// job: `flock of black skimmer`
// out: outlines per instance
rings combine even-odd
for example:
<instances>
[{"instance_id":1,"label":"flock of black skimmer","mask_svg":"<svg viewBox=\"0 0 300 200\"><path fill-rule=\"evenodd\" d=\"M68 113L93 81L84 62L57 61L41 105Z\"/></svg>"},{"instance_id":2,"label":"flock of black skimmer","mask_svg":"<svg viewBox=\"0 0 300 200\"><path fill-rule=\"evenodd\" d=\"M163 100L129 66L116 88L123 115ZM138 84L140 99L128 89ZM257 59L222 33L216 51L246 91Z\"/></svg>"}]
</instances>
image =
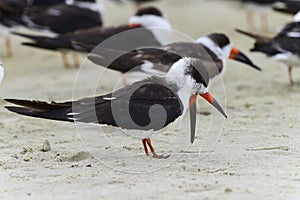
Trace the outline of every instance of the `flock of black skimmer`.
<instances>
[{"instance_id":1,"label":"flock of black skimmer","mask_svg":"<svg viewBox=\"0 0 300 200\"><path fill-rule=\"evenodd\" d=\"M126 129L140 130L142 138L144 133L150 130L156 131L160 130L190 110L191 144L195 139L196 101L198 94L221 113L224 117L228 117L218 102L209 92L209 80L222 75L225 71L228 59L232 59L247 65L256 70L262 70L255 64L242 52L237 48L233 46L228 36L222 33L208 33L193 42L185 42L179 41L168 44L169 31L171 31L171 25L168 18L162 11L155 7L142 7L141 3L151 0L130 0L136 3L137 11L128 19L128 23L111 26L102 26L103 7L94 0L0 0L0 24L7 29L6 46L7 56L11 57L13 53L10 45L9 34L27 38L22 44L27 46L44 50L59 51L62 55L63 63L66 68L71 67L65 55L69 52L73 54L74 66L78 68L81 65L76 53L90 53L88 57L90 61L97 64L122 73L134 74L135 79L127 83L124 87L109 94L83 98L78 100L59 103L34 100L4 99L17 106L6 106L7 110L26 116L62 121L104 124ZM255 39L254 47L250 51L261 52L274 59L279 61L288 67L290 84L294 82L292 76L292 67L299 65L300 45L300 13L295 12L300 8L300 3L292 0L241 0L243 4L264 7L272 7L277 11L295 15L293 22L289 23L278 33L273 37L269 37L239 29L235 31ZM133 31L123 43L97 48L100 43L124 31ZM152 154L153 158L164 158L169 157L156 154L149 138L146 134L142 141L146 155ZM166 112L166 120L153 122L152 119L160 119L160 113L152 113L151 119L146 113L157 104L162 106ZM40 32L36 34L26 33L14 30L18 25ZM129 107L130 121L122 113ZM0 65L0 80L2 80L4 72L1 62ZM115 55L122 55L110 62L106 61ZM157 27L166 30L158 31ZM113 114L117 111L117 115Z\"/></svg>"}]
</instances>

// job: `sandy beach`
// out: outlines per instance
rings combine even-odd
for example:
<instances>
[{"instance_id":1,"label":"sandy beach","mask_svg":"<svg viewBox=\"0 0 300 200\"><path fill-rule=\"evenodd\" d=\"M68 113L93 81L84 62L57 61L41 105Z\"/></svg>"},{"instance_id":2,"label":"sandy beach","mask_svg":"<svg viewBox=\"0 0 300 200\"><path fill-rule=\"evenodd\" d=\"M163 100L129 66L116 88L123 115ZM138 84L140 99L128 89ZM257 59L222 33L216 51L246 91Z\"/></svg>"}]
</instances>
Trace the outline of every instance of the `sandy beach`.
<instances>
[{"instance_id":1,"label":"sandy beach","mask_svg":"<svg viewBox=\"0 0 300 200\"><path fill-rule=\"evenodd\" d=\"M154 4L167 14L175 30L183 33L194 39L211 32L222 32L227 34L235 45L249 56L263 71L259 72L234 61L229 61L225 75L213 83L210 89L226 110L228 118L224 119L203 100L198 101L200 111L210 111L211 115L197 115L197 134L194 144L189 144L188 115L152 138L154 146L159 154L171 155L168 159L160 160L145 156L142 147L141 141L115 128L58 122L21 116L7 111L4 106L9 104L0 99L0 199L74 199L209 199L300 199L300 122L300 81L299 68L294 68L294 78L296 82L293 86L289 85L287 71L281 68L279 64L258 53L252 53L248 51L253 44L252 40L235 32L234 28L247 29L243 7L223 1L182 0L163 0ZM14 53L14 58L5 58L3 35L0 35L0 42L2 59L6 74L0 87L0 98L37 99L47 101L65 101L95 94L95 80L103 73L103 69L86 60L84 54L79 55L83 63L80 69L64 69L58 52L45 51L21 46L22 38L12 36ZM106 11L104 17L105 25L124 24L134 11L133 7L129 5L119 6L105 2ZM97 96L111 91L122 75L106 70L96 90ZM279 14L269 11L270 36L274 34L286 23L291 21L292 17ZM260 31L260 24L256 18L257 26ZM45 141L49 141L50 149Z\"/></svg>"}]
</instances>

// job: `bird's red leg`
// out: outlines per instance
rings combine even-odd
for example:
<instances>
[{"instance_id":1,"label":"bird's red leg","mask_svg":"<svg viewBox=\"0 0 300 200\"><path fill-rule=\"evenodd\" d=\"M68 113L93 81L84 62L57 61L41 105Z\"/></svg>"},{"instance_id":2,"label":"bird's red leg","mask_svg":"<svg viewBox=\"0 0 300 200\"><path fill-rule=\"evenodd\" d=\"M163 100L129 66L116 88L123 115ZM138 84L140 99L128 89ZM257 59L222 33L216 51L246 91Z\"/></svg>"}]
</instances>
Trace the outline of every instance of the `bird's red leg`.
<instances>
[{"instance_id":1,"label":"bird's red leg","mask_svg":"<svg viewBox=\"0 0 300 200\"><path fill-rule=\"evenodd\" d=\"M148 150L146 142L147 139L143 139L142 142L144 149L146 155L149 156Z\"/></svg>"},{"instance_id":2,"label":"bird's red leg","mask_svg":"<svg viewBox=\"0 0 300 200\"><path fill-rule=\"evenodd\" d=\"M150 138L147 138L146 141L149 147L154 158L158 158L158 155L156 154L151 142Z\"/></svg>"},{"instance_id":3,"label":"bird's red leg","mask_svg":"<svg viewBox=\"0 0 300 200\"><path fill-rule=\"evenodd\" d=\"M7 56L8 57L12 57L13 55L11 44L11 41L9 37L7 36L5 39L6 52Z\"/></svg>"},{"instance_id":4,"label":"bird's red leg","mask_svg":"<svg viewBox=\"0 0 300 200\"><path fill-rule=\"evenodd\" d=\"M80 66L80 62L78 56L78 54L74 52L73 55L73 59L75 68L79 68Z\"/></svg>"},{"instance_id":5,"label":"bird's red leg","mask_svg":"<svg viewBox=\"0 0 300 200\"><path fill-rule=\"evenodd\" d=\"M68 59L66 53L67 52L61 51L62 60L65 68L70 68L70 63L69 65Z\"/></svg>"},{"instance_id":6,"label":"bird's red leg","mask_svg":"<svg viewBox=\"0 0 300 200\"><path fill-rule=\"evenodd\" d=\"M291 85L294 83L292 75L292 67L290 66L288 67L289 81Z\"/></svg>"},{"instance_id":7,"label":"bird's red leg","mask_svg":"<svg viewBox=\"0 0 300 200\"><path fill-rule=\"evenodd\" d=\"M156 154L154 149L151 143L151 142L150 138L145 138L147 139L144 139L149 147L153 156L153 158L165 159L169 157L170 155L165 156L161 155L158 155Z\"/></svg>"}]
</instances>

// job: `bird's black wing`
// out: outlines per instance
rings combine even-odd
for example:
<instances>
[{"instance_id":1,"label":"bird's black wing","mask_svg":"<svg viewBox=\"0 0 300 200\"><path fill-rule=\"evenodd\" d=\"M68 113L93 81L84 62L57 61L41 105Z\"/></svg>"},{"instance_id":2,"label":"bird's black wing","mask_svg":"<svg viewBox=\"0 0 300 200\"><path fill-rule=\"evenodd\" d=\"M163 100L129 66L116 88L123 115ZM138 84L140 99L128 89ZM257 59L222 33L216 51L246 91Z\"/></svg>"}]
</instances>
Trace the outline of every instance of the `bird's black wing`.
<instances>
[{"instance_id":1,"label":"bird's black wing","mask_svg":"<svg viewBox=\"0 0 300 200\"><path fill-rule=\"evenodd\" d=\"M126 129L151 130L159 130L179 117L183 111L182 103L181 102L176 94L177 88L169 85L163 78L153 77L146 80L138 82L134 84L121 89L113 93L101 96L85 98L77 101L71 101L62 103L34 101L28 100L6 99L4 100L18 105L20 106L6 106L7 109L13 112L23 115L40 118L63 121L72 121L88 123L96 123L117 126Z\"/></svg>"},{"instance_id":2,"label":"bird's black wing","mask_svg":"<svg viewBox=\"0 0 300 200\"><path fill-rule=\"evenodd\" d=\"M75 6L62 3L63 4L58 4L50 7L44 12L29 12L26 16L30 22L28 25L29 26L33 25L33 27L42 28L48 29L56 33L62 34L72 32L76 30L89 28L96 26L101 26L102 24L101 13L87 9L82 8Z\"/></svg>"}]
</instances>

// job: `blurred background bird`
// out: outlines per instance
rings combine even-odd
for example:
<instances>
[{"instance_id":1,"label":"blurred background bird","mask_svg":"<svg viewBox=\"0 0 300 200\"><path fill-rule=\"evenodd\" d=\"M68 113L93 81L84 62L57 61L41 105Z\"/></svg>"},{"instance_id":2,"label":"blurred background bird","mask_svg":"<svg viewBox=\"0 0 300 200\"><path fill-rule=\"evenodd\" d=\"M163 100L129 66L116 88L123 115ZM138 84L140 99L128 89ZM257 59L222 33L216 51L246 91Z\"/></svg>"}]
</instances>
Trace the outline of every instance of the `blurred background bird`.
<instances>
[{"instance_id":1,"label":"blurred background bird","mask_svg":"<svg viewBox=\"0 0 300 200\"><path fill-rule=\"evenodd\" d=\"M103 24L102 17L102 6L95 1L97 0L84 0L64 1L60 0L50 1L31 1L33 2L10 0L4 0L0 5L1 19L1 23L7 27L12 28L16 26L24 26L31 30L40 31L48 35L55 36L58 34L62 34L75 31L75 30L84 29L96 26L100 26ZM7 54L10 58L12 56L12 52L9 38L7 36L6 43ZM65 61L67 58L63 52L62 56Z\"/></svg>"},{"instance_id":2,"label":"blurred background bird","mask_svg":"<svg viewBox=\"0 0 300 200\"><path fill-rule=\"evenodd\" d=\"M123 52L118 49L106 48L100 48L92 52L88 57L91 61L101 66L104 66L110 69L116 70L126 74L126 80L124 80L125 84L127 85L147 77L157 74L163 75L168 72L171 66L182 57L189 57L199 59L202 61L204 66L208 72L210 80L211 79L218 77L225 72L228 59L232 59L248 65L259 71L262 70L254 64L252 62L248 57L239 50L233 46L229 39L225 34L219 33L211 33L197 39L195 43L189 42L177 42L168 44L161 47L141 48L127 52ZM118 57L112 63L106 61L112 57ZM116 55L121 55L120 57Z\"/></svg>"},{"instance_id":3,"label":"blurred background bird","mask_svg":"<svg viewBox=\"0 0 300 200\"><path fill-rule=\"evenodd\" d=\"M263 36L236 29L238 32L245 35L255 39L254 47L249 50L255 52L259 52L263 53L269 57L282 63L288 69L289 81L290 84L293 84L294 82L292 75L292 67L300 66L300 58L299 60L300 52L300 11L294 17L293 22L286 24L281 30L278 34L273 37Z\"/></svg>"},{"instance_id":4,"label":"blurred background bird","mask_svg":"<svg viewBox=\"0 0 300 200\"><path fill-rule=\"evenodd\" d=\"M71 43L74 42L81 43L89 46L90 48L88 52L94 48L99 44L110 37L122 32L139 28L138 31L132 32L132 34L128 34L128 38L116 43L117 47L121 49L135 48L141 46L157 46L166 43L168 39L168 30L172 29L168 20L160 10L154 7L147 7L139 10L129 19L128 24L109 26L111 27L103 27L97 26L87 29L83 29L64 34L58 34L57 36L51 37L39 35L34 35L15 32L12 33L32 40L32 42L24 42L21 44L28 46L45 49L59 51L64 55L66 51L87 51ZM75 67L79 67L80 63L77 57L74 56L74 61ZM70 65L63 56L64 67L69 67ZM162 28L167 31L162 31L156 28Z\"/></svg>"}]
</instances>

